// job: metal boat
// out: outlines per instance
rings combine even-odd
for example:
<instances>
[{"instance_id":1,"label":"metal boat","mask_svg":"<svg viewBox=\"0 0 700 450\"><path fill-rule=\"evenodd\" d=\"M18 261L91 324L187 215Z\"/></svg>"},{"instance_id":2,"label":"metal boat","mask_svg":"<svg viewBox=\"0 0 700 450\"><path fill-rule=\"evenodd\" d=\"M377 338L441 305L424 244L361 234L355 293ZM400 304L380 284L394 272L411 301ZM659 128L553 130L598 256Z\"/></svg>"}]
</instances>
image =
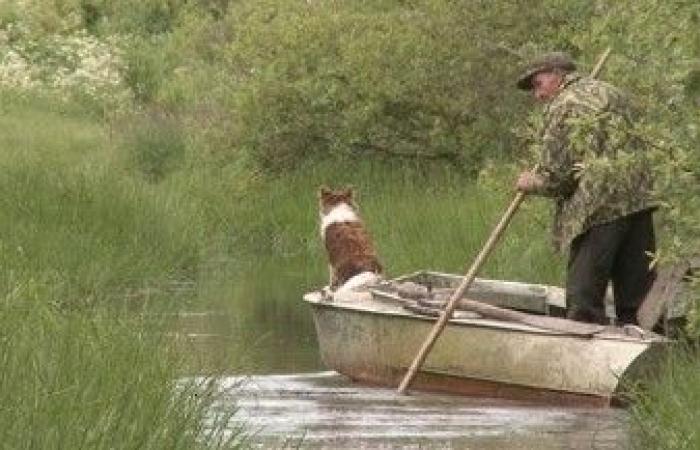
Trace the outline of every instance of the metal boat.
<instances>
[{"instance_id":1,"label":"metal boat","mask_svg":"<svg viewBox=\"0 0 700 450\"><path fill-rule=\"evenodd\" d=\"M549 403L606 406L632 386L652 377L672 341L663 336L634 327L601 326L592 333L567 332L566 327L555 329L531 325L532 321L521 322L483 317L468 311L456 311L428 356L412 385L413 389L477 396L502 397ZM383 386L397 386L436 320L435 315L410 306L415 301L397 294L391 287L401 283L423 286L430 292L452 289L462 277L436 272L417 272L374 287L331 295L318 291L308 293L303 298L312 308L322 360L328 367L356 381ZM526 312L527 317L537 318L556 314L564 305L563 289L551 286L477 278L465 295L469 299L515 311Z\"/></svg>"}]
</instances>

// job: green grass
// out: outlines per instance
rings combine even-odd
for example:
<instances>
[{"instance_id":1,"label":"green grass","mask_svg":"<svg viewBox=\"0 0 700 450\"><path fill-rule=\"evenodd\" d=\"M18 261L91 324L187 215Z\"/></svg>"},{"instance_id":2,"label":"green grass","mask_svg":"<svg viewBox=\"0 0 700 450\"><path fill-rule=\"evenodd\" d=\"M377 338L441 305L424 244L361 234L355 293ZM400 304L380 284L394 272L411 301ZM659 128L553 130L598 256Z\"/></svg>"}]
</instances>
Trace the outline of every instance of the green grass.
<instances>
[{"instance_id":1,"label":"green grass","mask_svg":"<svg viewBox=\"0 0 700 450\"><path fill-rule=\"evenodd\" d=\"M510 189L512 182L506 178L499 181L501 189L486 189L454 169L436 168L426 170L371 162L352 162L345 165L319 164L291 175L267 182L257 194L236 203L239 246L288 256L305 255L311 260L317 259L322 267L326 263L318 232L317 188L322 184L338 187L348 185L354 185L361 214L374 239L389 274L396 275L422 269L432 269L463 273L473 260L509 204L514 194ZM546 205L534 198L520 210L483 271L484 276L561 284L562 259L550 248Z\"/></svg>"},{"instance_id":2,"label":"green grass","mask_svg":"<svg viewBox=\"0 0 700 450\"><path fill-rule=\"evenodd\" d=\"M700 422L700 378L698 374L700 366L700 354L697 347L683 346L675 351L666 363L663 375L647 390L634 394L631 410L632 422L632 441L635 448L687 450L700 448L700 432L697 427Z\"/></svg>"},{"instance_id":3,"label":"green grass","mask_svg":"<svg viewBox=\"0 0 700 450\"><path fill-rule=\"evenodd\" d=\"M117 317L94 308L89 315L81 312L62 312L45 303L44 285L37 283L17 286L13 294L3 299L0 320L0 362L3 368L0 378L0 433L1 447L9 449L36 448L48 449L81 448L101 449L116 448L160 449L165 448L181 449L231 447L237 444L242 434L225 435L222 430L234 411L220 414L216 419L219 425L209 430L203 428L205 414L211 414L216 392L211 387L196 381L176 386L178 356L162 332L163 324L155 324L133 316Z\"/></svg>"},{"instance_id":4,"label":"green grass","mask_svg":"<svg viewBox=\"0 0 700 450\"><path fill-rule=\"evenodd\" d=\"M210 429L203 428L205 414L210 414L215 392L206 385L175 385L182 369L182 356L174 349L172 340L164 338L169 322L151 319L156 313L179 310L185 297L175 288L194 277L200 242L196 216L180 194L155 191L147 181L126 175L117 163L116 150L102 122L81 106L51 99L2 93L0 124L0 258L0 433L1 448L209 448L237 446L241 432L223 433L229 414L222 415Z\"/></svg>"},{"instance_id":5,"label":"green grass","mask_svg":"<svg viewBox=\"0 0 700 450\"><path fill-rule=\"evenodd\" d=\"M54 301L69 305L118 296L126 290L139 290L149 285L165 285L191 276L198 252L199 234L196 215L177 195L155 192L142 180L126 176L117 164L113 163L114 147L100 121L80 111L64 112L38 109L33 103L14 102L10 96L4 103L0 121L2 156L0 163L0 189L4 193L0 198L0 244L3 250L0 254L0 267L4 268L0 288L6 291L11 288L13 280L9 277L53 279L56 289Z\"/></svg>"}]
</instances>

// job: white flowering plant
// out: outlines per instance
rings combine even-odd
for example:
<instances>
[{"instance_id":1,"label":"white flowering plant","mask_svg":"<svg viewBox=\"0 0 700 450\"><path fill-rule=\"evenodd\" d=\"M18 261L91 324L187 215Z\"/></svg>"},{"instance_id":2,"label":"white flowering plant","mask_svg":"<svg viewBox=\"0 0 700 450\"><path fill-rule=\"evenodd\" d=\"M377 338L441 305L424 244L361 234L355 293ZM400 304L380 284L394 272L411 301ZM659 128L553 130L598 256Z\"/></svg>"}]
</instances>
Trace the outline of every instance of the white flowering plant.
<instances>
[{"instance_id":1,"label":"white flowering plant","mask_svg":"<svg viewBox=\"0 0 700 450\"><path fill-rule=\"evenodd\" d=\"M122 45L123 38L116 37L102 38L88 34L83 28L69 33L52 32L48 33L38 32L31 21L25 22L18 19L23 14L19 14L7 20L0 21L0 87L11 88L45 90L57 92L63 95L79 94L110 106L122 105L128 102L131 96L123 80L124 67ZM15 6L20 13L26 6L24 2L16 1Z\"/></svg>"}]
</instances>

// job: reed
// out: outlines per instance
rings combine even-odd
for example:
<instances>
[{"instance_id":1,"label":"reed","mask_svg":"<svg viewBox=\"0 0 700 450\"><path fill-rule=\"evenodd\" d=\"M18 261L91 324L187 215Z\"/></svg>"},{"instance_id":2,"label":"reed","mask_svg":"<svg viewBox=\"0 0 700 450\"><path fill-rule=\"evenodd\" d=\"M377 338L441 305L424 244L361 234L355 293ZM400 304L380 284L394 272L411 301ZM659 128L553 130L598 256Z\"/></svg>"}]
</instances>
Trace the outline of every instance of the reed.
<instances>
[{"instance_id":1,"label":"reed","mask_svg":"<svg viewBox=\"0 0 700 450\"><path fill-rule=\"evenodd\" d=\"M228 424L232 411L217 412L211 408L219 393L202 381L177 382L182 373L182 357L166 333L173 325L160 313L178 311L189 294L182 286L193 277L199 246L196 220L179 196L154 191L147 182L121 173L113 163L113 146L102 122L77 104L3 92L0 119L0 212L0 366L0 427L3 448L228 448L238 446L243 433Z\"/></svg>"},{"instance_id":2,"label":"reed","mask_svg":"<svg viewBox=\"0 0 700 450\"><path fill-rule=\"evenodd\" d=\"M477 183L457 170L444 167L436 167L429 169L368 162L353 162L346 165L319 164L282 179L268 181L259 193L237 203L238 236L245 240L238 248L264 249L279 256L305 254L311 259L320 261L319 270L325 271L323 250L318 233L318 212L316 192L321 183L336 186L353 185L356 190L361 214L376 242L380 256L391 276L410 271L428 269L461 272L472 262L512 195L510 178L500 180L501 189L490 189ZM544 202L533 199L516 219L483 272L484 276L561 284L562 259L552 251L548 239L547 211Z\"/></svg>"},{"instance_id":3,"label":"reed","mask_svg":"<svg viewBox=\"0 0 700 450\"><path fill-rule=\"evenodd\" d=\"M672 353L667 361L663 375L646 389L637 391L632 395L631 412L631 439L634 448L665 449L700 449L700 436L697 425L700 421L700 376L698 376L698 368L700 364L700 354L697 344L683 344Z\"/></svg>"},{"instance_id":4,"label":"reed","mask_svg":"<svg viewBox=\"0 0 700 450\"><path fill-rule=\"evenodd\" d=\"M214 387L201 380L177 382L178 356L162 332L166 325L130 315L119 316L93 308L89 313L60 311L46 303L48 285L36 282L17 285L12 294L3 298L0 319L0 357L3 369L0 378L0 434L4 448L132 448L155 449L231 448L239 445L243 434L229 423L234 410L217 412L212 406L220 394Z\"/></svg>"}]
</instances>

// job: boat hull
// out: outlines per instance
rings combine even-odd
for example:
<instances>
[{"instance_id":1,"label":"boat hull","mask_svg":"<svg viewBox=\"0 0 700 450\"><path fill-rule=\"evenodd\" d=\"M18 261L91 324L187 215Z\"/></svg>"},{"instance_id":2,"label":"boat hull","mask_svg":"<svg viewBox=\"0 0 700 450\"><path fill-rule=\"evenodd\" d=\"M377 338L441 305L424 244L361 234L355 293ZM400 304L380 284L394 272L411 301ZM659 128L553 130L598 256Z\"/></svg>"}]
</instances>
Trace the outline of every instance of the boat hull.
<instances>
[{"instance_id":1,"label":"boat hull","mask_svg":"<svg viewBox=\"0 0 700 450\"><path fill-rule=\"evenodd\" d=\"M513 398L564 404L608 405L627 383L643 379L666 346L662 340L598 336L591 338L546 331L523 325L484 319L452 320L440 336L411 387L415 389L470 395ZM435 319L414 314L373 302L326 302L318 295L308 295L304 298L311 304L322 358L327 366L355 380L378 385L394 387L398 385L425 338L433 327Z\"/></svg>"}]
</instances>

